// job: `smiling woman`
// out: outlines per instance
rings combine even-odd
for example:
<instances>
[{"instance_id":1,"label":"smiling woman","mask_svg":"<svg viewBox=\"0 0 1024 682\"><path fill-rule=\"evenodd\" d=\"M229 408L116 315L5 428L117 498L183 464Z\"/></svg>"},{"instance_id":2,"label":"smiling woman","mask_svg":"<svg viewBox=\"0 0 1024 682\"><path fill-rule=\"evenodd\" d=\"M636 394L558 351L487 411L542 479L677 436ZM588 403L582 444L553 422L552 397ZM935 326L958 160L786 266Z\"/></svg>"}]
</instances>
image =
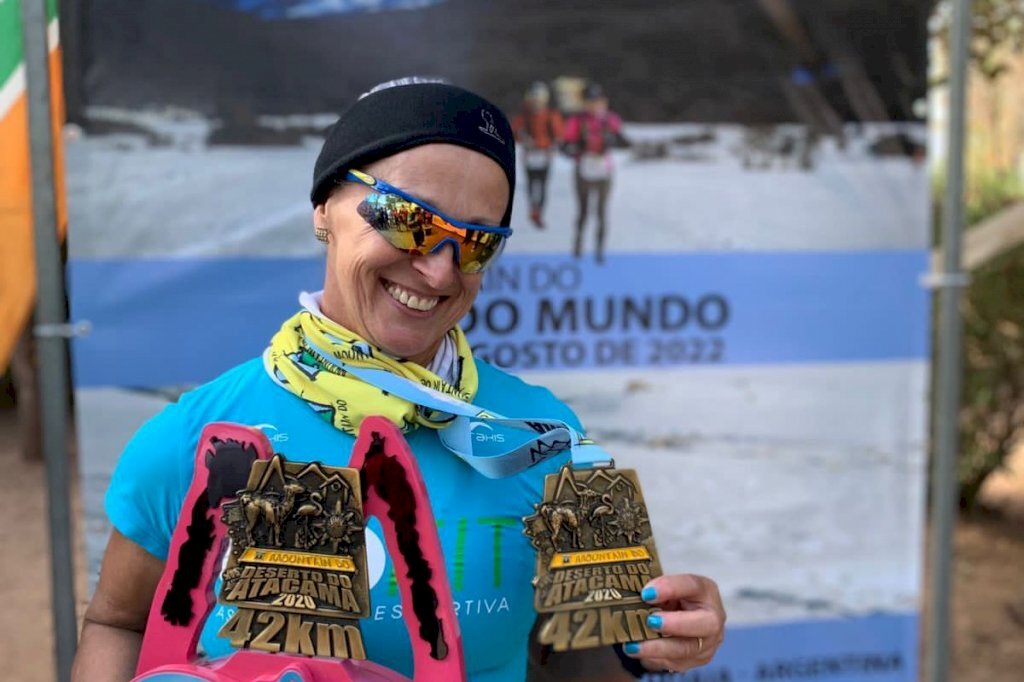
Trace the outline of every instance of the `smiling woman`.
<instances>
[{"instance_id":1,"label":"smiling woman","mask_svg":"<svg viewBox=\"0 0 1024 682\"><path fill-rule=\"evenodd\" d=\"M508 237L516 167L512 129L500 110L480 96L448 84L414 79L374 89L346 110L329 132L315 166L311 196L313 234L327 246L323 291L299 296L300 310L282 324L263 354L184 395L141 428L122 453L104 503L113 527L96 592L86 616L73 679L82 681L127 680L133 676L150 608L193 472L197 439L210 422L257 424L288 436L275 442L289 462L346 467L362 421L380 415L402 429L421 469L447 560L470 681L520 682L525 678L529 633L536 617L531 581L536 555L519 529L543 494L544 478L568 460L566 451L492 479L451 446L449 422L433 419L435 407L391 387L429 387L443 404L519 419L549 420L583 431L573 412L546 389L528 384L474 357L459 323L479 293L483 271L497 260ZM724 613L715 583L697 576L662 576L643 586L643 599L663 610L646 623L661 639L623 646L620 675L649 668L681 670L708 662L722 640ZM412 661L394 583L381 577L396 572L392 557L384 557L385 567L368 568L372 616L360 621L368 659L409 675ZM275 526L277 548L290 515L305 517L303 549L323 541L307 517L330 513L341 524L341 511L298 485L284 483L282 490L249 494L245 504L250 536L261 518ZM236 618L231 605L221 605L202 625L199 666L232 655L240 641L227 637ZM382 529L372 523L366 526L367 546L373 546Z\"/></svg>"},{"instance_id":2,"label":"smiling woman","mask_svg":"<svg viewBox=\"0 0 1024 682\"><path fill-rule=\"evenodd\" d=\"M373 189L350 181L339 186L314 212L314 222L327 236L327 269L322 304L323 312L375 345L426 366L435 355L447 332L468 312L480 288L482 272L464 273L459 267L459 255L472 252L468 237L432 224L407 230L446 232L452 236L426 255L412 248L411 253L395 248L377 227L366 219L367 194ZM430 197L430 203L454 218L498 225L508 206L510 193L507 178L499 164L480 153L452 144L431 143L409 149L365 166L366 171L394 186L413 188L419 197Z\"/></svg>"}]
</instances>

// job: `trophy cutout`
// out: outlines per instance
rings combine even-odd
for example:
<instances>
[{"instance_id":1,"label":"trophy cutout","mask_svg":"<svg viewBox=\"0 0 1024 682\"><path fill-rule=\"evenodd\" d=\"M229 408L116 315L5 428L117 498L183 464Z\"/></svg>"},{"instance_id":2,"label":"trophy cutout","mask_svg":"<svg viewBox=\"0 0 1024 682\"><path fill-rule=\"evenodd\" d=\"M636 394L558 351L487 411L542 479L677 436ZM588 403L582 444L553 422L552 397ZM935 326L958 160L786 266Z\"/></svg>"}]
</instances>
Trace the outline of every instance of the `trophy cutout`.
<instances>
[{"instance_id":1,"label":"trophy cutout","mask_svg":"<svg viewBox=\"0 0 1024 682\"><path fill-rule=\"evenodd\" d=\"M400 431L384 417L371 417L362 424L348 468L293 462L274 452L266 436L257 429L225 422L206 425L197 447L195 471L170 546L166 567L154 595L135 678L139 682L410 682L408 678L368 659L359 622L370 613L364 528L369 515L379 518L399 583L405 621L413 650L414 682L466 679L462 642L435 522L417 463ZM226 657L207 661L196 654L201 629L218 602L236 610L219 632L238 650ZM222 577L219 595L213 590L218 576Z\"/></svg>"}]
</instances>

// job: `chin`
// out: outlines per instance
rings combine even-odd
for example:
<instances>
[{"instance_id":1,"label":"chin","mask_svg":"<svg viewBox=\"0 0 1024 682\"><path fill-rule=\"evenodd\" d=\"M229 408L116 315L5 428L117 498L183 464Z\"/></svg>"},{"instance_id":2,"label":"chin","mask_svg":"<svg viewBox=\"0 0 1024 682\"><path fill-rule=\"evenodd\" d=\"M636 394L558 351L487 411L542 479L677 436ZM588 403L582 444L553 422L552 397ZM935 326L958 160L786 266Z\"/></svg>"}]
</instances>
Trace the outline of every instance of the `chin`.
<instances>
[{"instance_id":1,"label":"chin","mask_svg":"<svg viewBox=\"0 0 1024 682\"><path fill-rule=\"evenodd\" d=\"M432 344L424 344L424 334L410 335L397 338L392 337L383 339L377 345L393 356L408 359L422 359L425 354L430 356L424 364L428 364L440 342L440 337Z\"/></svg>"}]
</instances>

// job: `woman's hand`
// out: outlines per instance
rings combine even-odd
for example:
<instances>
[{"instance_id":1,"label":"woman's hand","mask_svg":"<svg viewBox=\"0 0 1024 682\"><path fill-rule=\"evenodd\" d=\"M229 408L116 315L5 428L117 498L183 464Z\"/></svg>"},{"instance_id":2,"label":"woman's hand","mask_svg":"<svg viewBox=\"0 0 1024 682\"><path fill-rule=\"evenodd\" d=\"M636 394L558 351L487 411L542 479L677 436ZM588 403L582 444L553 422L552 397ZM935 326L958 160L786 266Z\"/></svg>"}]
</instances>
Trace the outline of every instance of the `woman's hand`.
<instances>
[{"instance_id":1,"label":"woman's hand","mask_svg":"<svg viewBox=\"0 0 1024 682\"><path fill-rule=\"evenodd\" d=\"M643 642L626 644L623 649L627 655L637 659L649 670L681 672L709 663L723 640L726 615L717 584L709 578L691 574L664 576L654 579L644 588L642 595L647 603L658 606L663 610L648 616L648 626L663 634L662 638Z\"/></svg>"}]
</instances>

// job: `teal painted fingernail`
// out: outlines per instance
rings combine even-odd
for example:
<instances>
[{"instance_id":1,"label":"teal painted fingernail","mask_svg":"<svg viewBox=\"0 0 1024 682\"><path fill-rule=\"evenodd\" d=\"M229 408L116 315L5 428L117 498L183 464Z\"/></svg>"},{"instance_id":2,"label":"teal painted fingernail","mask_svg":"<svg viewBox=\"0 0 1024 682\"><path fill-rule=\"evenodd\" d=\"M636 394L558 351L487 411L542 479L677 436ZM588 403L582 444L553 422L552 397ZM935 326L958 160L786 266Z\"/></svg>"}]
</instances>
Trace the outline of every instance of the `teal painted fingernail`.
<instances>
[{"instance_id":1,"label":"teal painted fingernail","mask_svg":"<svg viewBox=\"0 0 1024 682\"><path fill-rule=\"evenodd\" d=\"M644 588L641 593L641 598L645 601L654 601L657 597L657 593L655 588L649 586Z\"/></svg>"},{"instance_id":2,"label":"teal painted fingernail","mask_svg":"<svg viewBox=\"0 0 1024 682\"><path fill-rule=\"evenodd\" d=\"M640 645L635 642L629 642L624 645L624 650L626 654L633 655L638 654L640 650Z\"/></svg>"},{"instance_id":3,"label":"teal painted fingernail","mask_svg":"<svg viewBox=\"0 0 1024 682\"><path fill-rule=\"evenodd\" d=\"M650 614L647 619L647 625L651 628L656 630L660 630L663 625L663 620L661 615L655 614Z\"/></svg>"}]
</instances>

